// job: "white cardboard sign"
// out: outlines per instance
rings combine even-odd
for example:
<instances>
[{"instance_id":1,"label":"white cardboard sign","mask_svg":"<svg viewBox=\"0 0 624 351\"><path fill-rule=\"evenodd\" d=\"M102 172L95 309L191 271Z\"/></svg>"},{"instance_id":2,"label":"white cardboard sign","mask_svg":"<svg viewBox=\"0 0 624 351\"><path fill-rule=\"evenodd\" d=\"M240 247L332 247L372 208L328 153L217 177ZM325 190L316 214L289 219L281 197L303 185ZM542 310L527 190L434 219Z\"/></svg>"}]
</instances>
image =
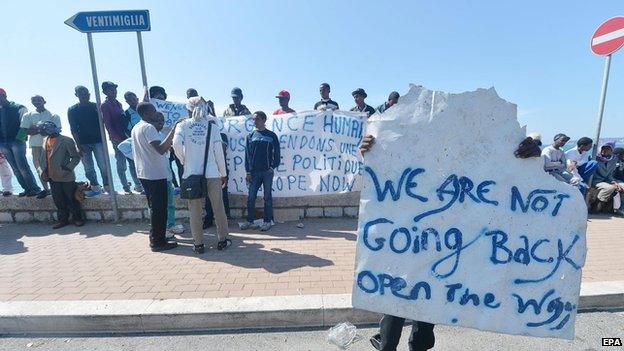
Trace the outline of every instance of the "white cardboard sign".
<instances>
[{"instance_id":1,"label":"white cardboard sign","mask_svg":"<svg viewBox=\"0 0 624 351\"><path fill-rule=\"evenodd\" d=\"M307 111L290 114L268 116L266 127L276 133L280 144L281 162L280 166L274 170L273 189L273 197L311 196L359 191L361 187L361 171L362 159L358 150L365 126L363 114L343 111ZM228 146L226 152L226 160L229 171L228 191L232 194L247 194L245 163L245 139L255 128L250 115L222 118L221 132L228 136Z\"/></svg>"},{"instance_id":2,"label":"white cardboard sign","mask_svg":"<svg viewBox=\"0 0 624 351\"><path fill-rule=\"evenodd\" d=\"M582 196L578 190L553 178L544 172L542 158L516 159L514 151L526 133L516 120L516 106L501 99L493 89L455 94L436 92L413 86L394 108L369 120L368 133L376 136L376 143L370 152L365 156L353 294L353 307L438 324L456 325L504 333L572 339L578 303L582 268L586 255L585 237L587 212Z\"/></svg>"},{"instance_id":3,"label":"white cardboard sign","mask_svg":"<svg viewBox=\"0 0 624 351\"><path fill-rule=\"evenodd\" d=\"M358 148L364 132L366 114L352 112L327 110L329 111L309 111L279 115L269 115L266 123L267 129L274 131L280 141L281 165L275 170L273 182L273 197L311 196L359 191L361 187L361 167L362 161ZM245 138L255 129L251 116L219 117L219 132L226 134L228 141L225 155L229 173L228 193L248 195L245 166ZM165 123L164 130L169 130L178 119L188 117L185 103L167 101L151 98L150 102L164 115Z\"/></svg>"}]
</instances>

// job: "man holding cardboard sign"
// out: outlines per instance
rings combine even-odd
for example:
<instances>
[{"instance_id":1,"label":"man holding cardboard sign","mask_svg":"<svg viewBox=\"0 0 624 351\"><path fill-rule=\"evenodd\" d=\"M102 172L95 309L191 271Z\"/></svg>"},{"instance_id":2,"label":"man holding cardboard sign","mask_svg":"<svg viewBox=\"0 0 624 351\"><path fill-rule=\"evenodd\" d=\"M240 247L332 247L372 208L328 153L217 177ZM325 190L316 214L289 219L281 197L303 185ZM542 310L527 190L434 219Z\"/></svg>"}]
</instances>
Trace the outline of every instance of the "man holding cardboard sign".
<instances>
[{"instance_id":1,"label":"man holding cardboard sign","mask_svg":"<svg viewBox=\"0 0 624 351\"><path fill-rule=\"evenodd\" d=\"M437 92L414 86L394 108L370 119L367 132L375 137L375 147L371 149L373 138L364 138L361 149L367 149L361 198L352 306L397 317L383 317L381 331L379 349L391 350L395 347L400 323L405 318L436 324L456 325L503 333L572 339L574 335L574 324L580 289L581 270L585 260L586 208L581 194L572 186L557 181L543 172L541 158L518 159L514 155L514 148L526 137L516 118L516 106L501 99L493 89L456 94ZM419 324L415 334L421 343L409 345L413 351L433 347L433 333ZM413 152L405 152L405 139L410 141ZM394 340L394 345L382 343Z\"/></svg>"}]
</instances>

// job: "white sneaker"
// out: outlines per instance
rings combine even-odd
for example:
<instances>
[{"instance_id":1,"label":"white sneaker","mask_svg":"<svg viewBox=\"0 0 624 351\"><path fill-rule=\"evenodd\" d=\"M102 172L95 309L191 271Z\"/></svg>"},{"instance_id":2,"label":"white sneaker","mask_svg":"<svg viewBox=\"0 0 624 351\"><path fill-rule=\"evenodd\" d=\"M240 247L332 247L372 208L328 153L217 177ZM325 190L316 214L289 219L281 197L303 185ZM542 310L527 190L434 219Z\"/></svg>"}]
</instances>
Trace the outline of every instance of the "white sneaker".
<instances>
[{"instance_id":1,"label":"white sneaker","mask_svg":"<svg viewBox=\"0 0 624 351\"><path fill-rule=\"evenodd\" d=\"M260 226L260 230L263 231L268 231L271 227L272 226L270 222L265 222Z\"/></svg>"}]
</instances>

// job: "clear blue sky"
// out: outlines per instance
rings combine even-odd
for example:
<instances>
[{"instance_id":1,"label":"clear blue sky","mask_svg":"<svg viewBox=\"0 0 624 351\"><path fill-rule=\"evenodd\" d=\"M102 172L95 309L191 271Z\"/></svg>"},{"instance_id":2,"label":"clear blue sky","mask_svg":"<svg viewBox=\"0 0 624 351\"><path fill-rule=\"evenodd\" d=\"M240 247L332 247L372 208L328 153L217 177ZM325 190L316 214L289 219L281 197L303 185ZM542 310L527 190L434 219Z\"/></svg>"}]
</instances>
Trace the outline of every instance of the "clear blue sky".
<instances>
[{"instance_id":1,"label":"clear blue sky","mask_svg":"<svg viewBox=\"0 0 624 351\"><path fill-rule=\"evenodd\" d=\"M528 131L540 131L547 141L557 132L564 132L575 138L594 133L604 59L589 53L589 39L595 28L607 18L622 14L622 0L593 2L583 1L318 1L110 1L8 1L2 4L3 17L0 34L3 50L0 60L0 86L6 89L10 98L31 108L30 96L41 93L48 102L48 109L59 114L67 132L66 111L75 101L73 86L83 84L93 92L86 37L62 23L77 11L117 9L150 9L153 30L143 35L149 84L164 86L173 101L181 99L188 87L195 87L203 95L213 100L220 111L231 102L229 96L232 87L241 86L245 95L244 103L252 110L273 111L277 105L275 95L282 87L292 92L291 106L297 110L310 109L318 97L318 85L325 80L332 85L332 97L345 109L353 106L351 91L359 87L367 89L369 104L376 106L385 100L390 91L406 92L409 83L421 84L429 88L455 92L494 86L502 97L518 105L520 123L528 125ZM111 80L119 84L120 97L126 89L141 93L141 79L135 33L94 34L96 56L100 81ZM624 49L614 56L602 136L623 136Z\"/></svg>"}]
</instances>

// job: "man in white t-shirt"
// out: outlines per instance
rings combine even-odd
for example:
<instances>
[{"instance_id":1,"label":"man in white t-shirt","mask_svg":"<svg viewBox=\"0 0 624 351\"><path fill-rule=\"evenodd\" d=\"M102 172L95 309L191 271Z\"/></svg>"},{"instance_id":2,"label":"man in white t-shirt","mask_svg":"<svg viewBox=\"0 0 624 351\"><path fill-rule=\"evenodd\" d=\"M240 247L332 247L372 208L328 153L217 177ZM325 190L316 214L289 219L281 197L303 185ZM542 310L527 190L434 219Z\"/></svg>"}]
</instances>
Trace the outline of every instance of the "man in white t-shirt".
<instances>
[{"instance_id":1,"label":"man in white t-shirt","mask_svg":"<svg viewBox=\"0 0 624 351\"><path fill-rule=\"evenodd\" d=\"M572 175L566 172L566 157L564 152L561 148L565 145L570 138L564 134L555 135L553 144L547 147L542 150L542 156L544 160L544 170L551 175L560 181L568 183L572 177Z\"/></svg>"},{"instance_id":2,"label":"man in white t-shirt","mask_svg":"<svg viewBox=\"0 0 624 351\"><path fill-rule=\"evenodd\" d=\"M137 175L145 191L151 210L150 244L152 251L162 251L177 248L177 242L166 240L167 210L168 201L167 196L167 179L170 171L166 154L171 147L176 126L175 124L163 141L160 134L153 124L156 117L156 109L151 103L143 102L137 106L137 112L142 119L133 129L131 134L133 154Z\"/></svg>"},{"instance_id":3,"label":"man in white t-shirt","mask_svg":"<svg viewBox=\"0 0 624 351\"><path fill-rule=\"evenodd\" d=\"M581 191L584 192L590 177L592 176L597 166L597 162L594 160L590 160L590 156L589 152L592 148L593 140L587 137L582 137L577 141L577 145L575 148L568 150L565 154L568 170L573 176L570 184L577 185L581 185Z\"/></svg>"},{"instance_id":4,"label":"man in white t-shirt","mask_svg":"<svg viewBox=\"0 0 624 351\"><path fill-rule=\"evenodd\" d=\"M20 126L29 137L28 143L32 153L33 162L38 174L42 174L39 160L40 160L43 149L43 137L40 133L39 129L36 125L41 122L49 121L54 123L56 127L61 128L60 116L52 113L45 108L46 101L41 95L36 95L31 98L31 102L35 108L35 111L27 112L22 118ZM50 190L48 182L41 180L44 190L37 195L37 198L44 198L50 194Z\"/></svg>"}]
</instances>

